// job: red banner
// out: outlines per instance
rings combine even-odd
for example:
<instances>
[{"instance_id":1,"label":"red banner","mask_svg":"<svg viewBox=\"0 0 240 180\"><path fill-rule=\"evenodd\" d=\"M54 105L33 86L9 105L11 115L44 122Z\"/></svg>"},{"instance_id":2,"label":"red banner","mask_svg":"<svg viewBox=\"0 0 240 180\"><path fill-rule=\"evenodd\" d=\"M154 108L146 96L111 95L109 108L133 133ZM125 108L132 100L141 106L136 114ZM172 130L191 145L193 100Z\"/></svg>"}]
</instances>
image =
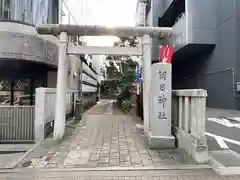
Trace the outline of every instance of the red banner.
<instances>
[{"instance_id":1,"label":"red banner","mask_svg":"<svg viewBox=\"0 0 240 180\"><path fill-rule=\"evenodd\" d=\"M168 46L168 45L166 46L160 46L160 57L159 61L163 63L172 63L172 59L174 51L174 47L172 46Z\"/></svg>"}]
</instances>

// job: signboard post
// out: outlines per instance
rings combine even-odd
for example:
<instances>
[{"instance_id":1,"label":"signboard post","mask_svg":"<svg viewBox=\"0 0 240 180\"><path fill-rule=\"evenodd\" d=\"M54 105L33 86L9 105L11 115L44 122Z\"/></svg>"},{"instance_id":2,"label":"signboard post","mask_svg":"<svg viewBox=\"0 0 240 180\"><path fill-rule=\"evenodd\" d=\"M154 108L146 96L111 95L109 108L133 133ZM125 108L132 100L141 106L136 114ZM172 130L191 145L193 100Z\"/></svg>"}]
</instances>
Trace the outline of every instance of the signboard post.
<instances>
[{"instance_id":1,"label":"signboard post","mask_svg":"<svg viewBox=\"0 0 240 180\"><path fill-rule=\"evenodd\" d=\"M174 148L175 146L175 138L172 136L171 131L171 110L172 88L171 84L172 78L172 65L167 63L156 63L152 65L151 70L152 75L151 82L151 93L150 116L150 130L148 136L149 144L151 148L158 148L162 149L167 148Z\"/></svg>"},{"instance_id":2,"label":"signboard post","mask_svg":"<svg viewBox=\"0 0 240 180\"><path fill-rule=\"evenodd\" d=\"M137 89L136 102L137 110L136 115L140 117L141 115L141 111L140 96L141 89L142 75L142 67L138 68L137 67L136 76Z\"/></svg>"},{"instance_id":3,"label":"signboard post","mask_svg":"<svg viewBox=\"0 0 240 180\"><path fill-rule=\"evenodd\" d=\"M137 95L141 94L140 93L140 85L142 81L142 68L141 67L136 70L136 75L137 89Z\"/></svg>"}]
</instances>

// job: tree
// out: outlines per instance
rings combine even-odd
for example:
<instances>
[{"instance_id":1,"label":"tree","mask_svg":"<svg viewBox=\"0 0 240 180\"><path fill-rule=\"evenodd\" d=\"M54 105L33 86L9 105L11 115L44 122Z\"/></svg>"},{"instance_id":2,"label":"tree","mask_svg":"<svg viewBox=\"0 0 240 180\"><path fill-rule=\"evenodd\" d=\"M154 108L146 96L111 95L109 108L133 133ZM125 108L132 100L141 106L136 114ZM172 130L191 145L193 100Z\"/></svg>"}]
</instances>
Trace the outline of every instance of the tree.
<instances>
[{"instance_id":1,"label":"tree","mask_svg":"<svg viewBox=\"0 0 240 180\"><path fill-rule=\"evenodd\" d=\"M123 108L127 110L130 110L131 106L132 88L132 84L135 80L136 76L136 68L138 64L137 62L133 61L132 57L130 56L108 56L107 55L106 60L108 60L110 64L108 71L107 69L107 74L111 74L111 76L119 79L118 83L119 87L119 94L118 99L120 104L124 106ZM118 46L121 47L135 47L139 44L138 43L135 37L130 37L126 38L120 38L120 40L114 43L114 47ZM119 62L119 64L120 70L119 70L115 67L114 62Z\"/></svg>"},{"instance_id":2,"label":"tree","mask_svg":"<svg viewBox=\"0 0 240 180\"><path fill-rule=\"evenodd\" d=\"M101 75L103 75L101 76L105 78L105 73L106 75L105 68L101 67L100 72Z\"/></svg>"}]
</instances>

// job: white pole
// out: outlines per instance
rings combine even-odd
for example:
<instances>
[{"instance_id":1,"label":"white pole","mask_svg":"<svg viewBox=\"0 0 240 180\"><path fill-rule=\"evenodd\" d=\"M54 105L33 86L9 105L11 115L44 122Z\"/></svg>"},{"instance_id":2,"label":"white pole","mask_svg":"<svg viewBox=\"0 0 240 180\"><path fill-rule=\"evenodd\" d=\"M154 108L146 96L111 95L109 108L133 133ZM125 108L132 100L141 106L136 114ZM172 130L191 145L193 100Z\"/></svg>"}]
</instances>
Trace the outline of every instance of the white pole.
<instances>
[{"instance_id":1,"label":"white pole","mask_svg":"<svg viewBox=\"0 0 240 180\"><path fill-rule=\"evenodd\" d=\"M58 14L58 24L61 24L62 22L62 4L63 4L62 0L60 0L58 6L59 11Z\"/></svg>"},{"instance_id":2,"label":"white pole","mask_svg":"<svg viewBox=\"0 0 240 180\"><path fill-rule=\"evenodd\" d=\"M57 140L63 137L65 128L65 118L66 110L65 106L66 102L66 98L67 78L68 65L67 58L67 52L68 36L66 32L62 32L60 35L60 44L58 62L58 70L57 81L56 100L55 118L54 133L54 139Z\"/></svg>"},{"instance_id":3,"label":"white pole","mask_svg":"<svg viewBox=\"0 0 240 180\"><path fill-rule=\"evenodd\" d=\"M150 103L151 77L151 39L149 35L144 35L143 38L143 106L144 124L144 132L146 136L148 135L150 124L149 126L150 118Z\"/></svg>"},{"instance_id":4,"label":"white pole","mask_svg":"<svg viewBox=\"0 0 240 180\"><path fill-rule=\"evenodd\" d=\"M71 14L69 10L68 15L68 24L71 24Z\"/></svg>"}]
</instances>

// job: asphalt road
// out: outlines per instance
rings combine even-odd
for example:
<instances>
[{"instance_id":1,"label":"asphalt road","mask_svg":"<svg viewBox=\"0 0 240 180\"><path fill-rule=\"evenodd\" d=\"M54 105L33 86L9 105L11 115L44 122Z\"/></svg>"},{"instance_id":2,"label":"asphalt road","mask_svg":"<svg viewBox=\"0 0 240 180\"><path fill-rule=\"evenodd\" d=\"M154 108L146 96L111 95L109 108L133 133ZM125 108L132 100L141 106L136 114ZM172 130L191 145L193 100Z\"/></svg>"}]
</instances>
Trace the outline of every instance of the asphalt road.
<instances>
[{"instance_id":1,"label":"asphalt road","mask_svg":"<svg viewBox=\"0 0 240 180\"><path fill-rule=\"evenodd\" d=\"M229 127L219 124L215 122L209 121L207 121L206 127L206 131L209 133L222 137L224 137L223 141L230 144L235 144L224 140L225 138L231 140L233 140L234 143L236 141L240 143L240 128L233 127ZM238 148L234 148L232 149L240 154L240 147L239 145L239 150ZM208 137L208 140L215 139L215 141L217 141L216 138L210 136L206 136ZM209 145L211 148L220 149L218 147L214 147L213 144L209 144Z\"/></svg>"},{"instance_id":2,"label":"asphalt road","mask_svg":"<svg viewBox=\"0 0 240 180\"><path fill-rule=\"evenodd\" d=\"M233 159L228 157L224 159L225 160L221 159L223 155L216 156L217 160L219 159L221 161L228 164L230 160L231 159L231 161L238 161L234 159L236 159L236 155L240 157L240 112L236 111L225 110L215 109L209 109L211 108L207 109L206 128L206 132L208 143L209 150L214 153L220 150L230 150L232 153L234 157ZM240 162L236 164L240 167Z\"/></svg>"}]
</instances>

